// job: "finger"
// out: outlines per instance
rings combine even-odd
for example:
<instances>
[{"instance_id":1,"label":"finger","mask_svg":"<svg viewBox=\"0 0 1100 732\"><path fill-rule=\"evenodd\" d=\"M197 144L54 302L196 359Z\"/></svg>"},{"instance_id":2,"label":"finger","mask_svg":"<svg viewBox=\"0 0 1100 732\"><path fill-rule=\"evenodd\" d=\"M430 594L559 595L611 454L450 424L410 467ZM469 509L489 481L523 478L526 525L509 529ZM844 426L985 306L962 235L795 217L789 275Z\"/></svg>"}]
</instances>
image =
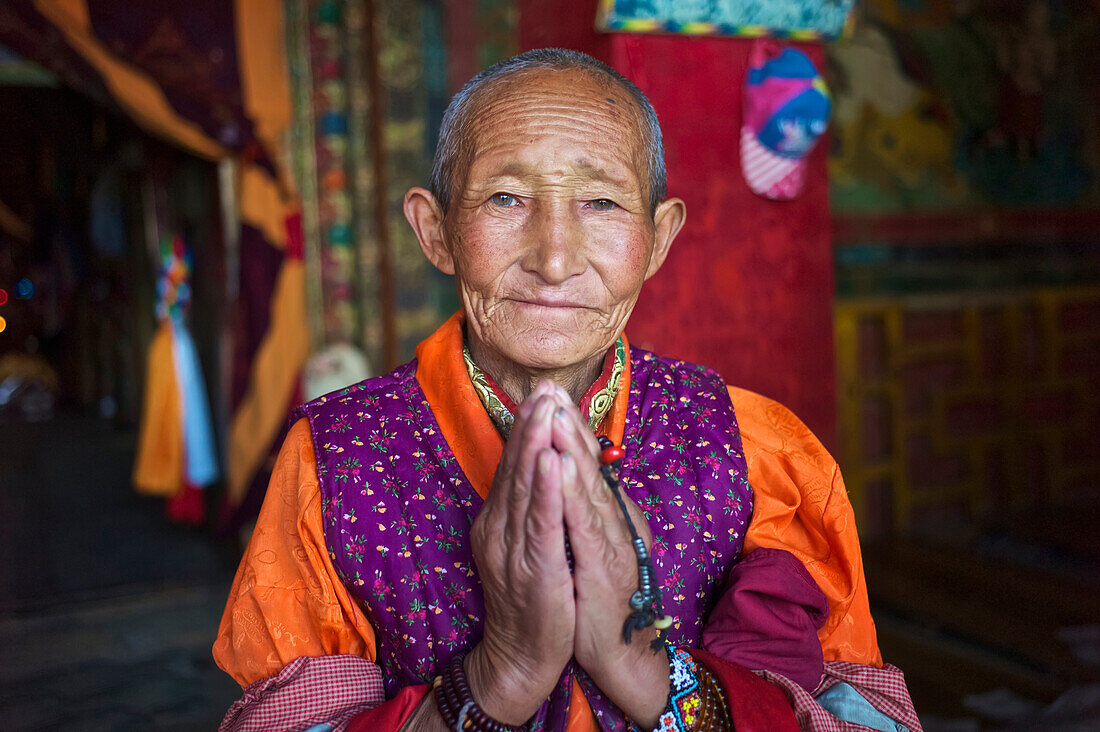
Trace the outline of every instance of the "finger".
<instances>
[{"instance_id":1,"label":"finger","mask_svg":"<svg viewBox=\"0 0 1100 732\"><path fill-rule=\"evenodd\" d=\"M506 486L514 477L521 464L524 448L528 443L528 435L532 426L535 421L534 414L540 404L546 399L544 389L540 393L534 394L525 401L521 408L522 416L515 421L505 444L494 480L494 485ZM495 500L501 500L505 497L499 494Z\"/></svg>"},{"instance_id":2,"label":"finger","mask_svg":"<svg viewBox=\"0 0 1100 732\"><path fill-rule=\"evenodd\" d=\"M577 499L587 501L589 510L598 515L604 538L614 546L631 542L632 538L622 514L622 510L600 468L601 463L594 454L586 449L587 439L591 434L586 426L579 426L577 422L565 418L559 411L555 416L555 447L571 455L575 460L577 475L576 485ZM636 529L648 545L650 534L641 511L629 498L620 486L619 491Z\"/></svg>"},{"instance_id":3,"label":"finger","mask_svg":"<svg viewBox=\"0 0 1100 732\"><path fill-rule=\"evenodd\" d=\"M546 382L540 382L535 389L524 401L517 410L512 428L507 439L498 468L498 475L502 481L509 478L511 472L518 463L520 448L524 443L524 436L533 413L540 399L550 390L550 385Z\"/></svg>"},{"instance_id":4,"label":"finger","mask_svg":"<svg viewBox=\"0 0 1100 732\"><path fill-rule=\"evenodd\" d=\"M528 560L533 566L567 570L565 554L562 484L563 468L562 458L554 449L547 447L538 453L535 479L530 500L527 507L525 549Z\"/></svg>"},{"instance_id":5,"label":"finger","mask_svg":"<svg viewBox=\"0 0 1100 732\"><path fill-rule=\"evenodd\" d=\"M648 550L652 550L652 532L647 519L641 507L628 496L620 487L622 493L623 501L630 515L638 535L643 539Z\"/></svg>"},{"instance_id":6,"label":"finger","mask_svg":"<svg viewBox=\"0 0 1100 732\"><path fill-rule=\"evenodd\" d=\"M563 515L569 533L575 561L581 565L593 560L596 556L604 553L607 541L603 516L592 504L589 490L580 484L584 482L579 476L577 459L570 453L564 453L561 458L562 475Z\"/></svg>"},{"instance_id":7,"label":"finger","mask_svg":"<svg viewBox=\"0 0 1100 732\"><path fill-rule=\"evenodd\" d=\"M589 502L608 519L615 514L617 507L612 494L600 470L599 453L591 449L595 440L584 423L571 417L568 410L559 410L555 414L553 441L554 447L561 452L570 454L576 462L576 469L579 482L578 487Z\"/></svg>"},{"instance_id":8,"label":"finger","mask_svg":"<svg viewBox=\"0 0 1100 732\"><path fill-rule=\"evenodd\" d=\"M521 482L528 490L533 483L535 474L537 457L540 451L552 446L552 419L557 404L551 395L543 394L537 398L532 413L523 426L523 430L517 437L515 475L515 480Z\"/></svg>"},{"instance_id":9,"label":"finger","mask_svg":"<svg viewBox=\"0 0 1100 732\"><path fill-rule=\"evenodd\" d=\"M554 447L563 453L571 453L578 461L578 468L582 477L586 476L590 468L598 470L599 464L598 458L599 452L598 444L585 423L580 419L578 410L560 406L555 410L552 440Z\"/></svg>"},{"instance_id":10,"label":"finger","mask_svg":"<svg viewBox=\"0 0 1100 732\"><path fill-rule=\"evenodd\" d=\"M526 531L526 515L536 472L539 452L551 446L551 423L556 403L549 395L539 396L535 407L521 434L516 436L519 441L516 464L510 466L511 474L508 479L496 486L504 493L498 500L508 513L505 534L510 542L521 542Z\"/></svg>"},{"instance_id":11,"label":"finger","mask_svg":"<svg viewBox=\"0 0 1100 732\"><path fill-rule=\"evenodd\" d=\"M597 616L619 617L626 607L624 601L638 581L637 562L630 536L617 505L613 500L604 504L609 510L603 510L594 505L587 490L582 485L586 482L576 474L578 461L567 455L562 458L564 508L563 512L573 551L576 594L578 605L596 602L597 609L593 610Z\"/></svg>"},{"instance_id":12,"label":"finger","mask_svg":"<svg viewBox=\"0 0 1100 732\"><path fill-rule=\"evenodd\" d=\"M587 422L576 405L571 400L568 394L560 387L556 387L555 394L561 405L561 410L557 415L567 423L572 424L577 431L577 435L582 439L586 450L595 456L599 455L600 449L598 441L591 431Z\"/></svg>"}]
</instances>

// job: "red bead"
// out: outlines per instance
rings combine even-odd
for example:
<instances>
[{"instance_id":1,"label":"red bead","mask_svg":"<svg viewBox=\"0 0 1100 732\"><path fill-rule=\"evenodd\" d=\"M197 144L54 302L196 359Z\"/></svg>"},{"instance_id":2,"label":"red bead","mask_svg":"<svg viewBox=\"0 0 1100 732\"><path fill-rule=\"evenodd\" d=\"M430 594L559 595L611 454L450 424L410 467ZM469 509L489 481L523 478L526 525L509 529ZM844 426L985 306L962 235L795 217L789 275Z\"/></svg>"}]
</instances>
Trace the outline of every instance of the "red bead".
<instances>
[{"instance_id":1,"label":"red bead","mask_svg":"<svg viewBox=\"0 0 1100 732\"><path fill-rule=\"evenodd\" d=\"M613 445L602 450L601 455L601 462L606 465L609 465L622 459L625 454L623 448Z\"/></svg>"}]
</instances>

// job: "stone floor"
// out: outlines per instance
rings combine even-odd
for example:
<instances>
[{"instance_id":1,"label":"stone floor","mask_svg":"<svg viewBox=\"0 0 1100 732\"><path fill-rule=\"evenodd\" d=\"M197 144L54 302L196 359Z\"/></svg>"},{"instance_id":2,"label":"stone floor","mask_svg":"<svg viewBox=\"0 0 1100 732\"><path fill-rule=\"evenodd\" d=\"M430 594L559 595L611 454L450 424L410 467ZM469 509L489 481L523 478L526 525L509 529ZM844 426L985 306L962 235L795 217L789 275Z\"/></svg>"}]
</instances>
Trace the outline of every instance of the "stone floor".
<instances>
[{"instance_id":1,"label":"stone floor","mask_svg":"<svg viewBox=\"0 0 1100 732\"><path fill-rule=\"evenodd\" d=\"M135 495L129 483L136 434L93 418L60 417L45 424L0 424L0 726L5 730L214 730L228 705L239 696L239 687L211 661L210 648L232 576L233 549L217 545L205 531L171 525L163 517L163 501Z\"/></svg>"},{"instance_id":2,"label":"stone floor","mask_svg":"<svg viewBox=\"0 0 1100 732\"><path fill-rule=\"evenodd\" d=\"M45 611L6 616L0 622L0 646L4 660L0 667L0 726L8 730L213 730L241 689L214 664L210 654L211 640L224 604L227 586L217 585L158 590L57 606Z\"/></svg>"},{"instance_id":3,"label":"stone floor","mask_svg":"<svg viewBox=\"0 0 1100 732\"><path fill-rule=\"evenodd\" d=\"M863 553L869 593L884 656L904 670L915 705L932 730L940 720L970 720L971 724L995 728L1048 729L1100 729L1100 545L1095 530L1100 524L1100 491L1088 490L1050 500L1023 513L1003 512L981 532L940 530L933 535L863 543Z\"/></svg>"},{"instance_id":4,"label":"stone floor","mask_svg":"<svg viewBox=\"0 0 1100 732\"><path fill-rule=\"evenodd\" d=\"M204 585L225 579L235 561L230 548L217 545L201 530L169 524L163 517L164 503L161 499L136 495L130 485L136 435L132 429L114 429L109 423L95 418L59 417L49 422L29 424L0 424L0 569L0 612L96 597L129 588L134 592L176 585Z\"/></svg>"}]
</instances>

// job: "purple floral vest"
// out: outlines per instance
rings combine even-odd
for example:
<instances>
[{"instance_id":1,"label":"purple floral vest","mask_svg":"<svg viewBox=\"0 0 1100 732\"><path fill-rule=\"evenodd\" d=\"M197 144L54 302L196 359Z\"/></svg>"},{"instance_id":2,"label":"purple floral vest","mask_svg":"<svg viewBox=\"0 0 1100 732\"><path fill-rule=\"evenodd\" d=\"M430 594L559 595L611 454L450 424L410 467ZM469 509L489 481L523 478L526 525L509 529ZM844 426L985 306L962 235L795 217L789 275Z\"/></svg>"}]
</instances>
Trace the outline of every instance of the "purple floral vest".
<instances>
[{"instance_id":1,"label":"purple floral vest","mask_svg":"<svg viewBox=\"0 0 1100 732\"><path fill-rule=\"evenodd\" d=\"M352 595L360 601L376 632L377 654L388 698L404 686L429 682L453 656L471 649L482 637L484 604L469 541L469 528L483 503L447 444L417 380L415 360L386 375L364 381L299 407L294 418L308 417L316 454L326 542L335 568ZM735 416L723 380L712 370L632 348L628 407L623 444L626 453L619 475L627 494L642 507L654 535L653 559L666 613L677 619L667 635L671 644L699 647L703 625L730 566L738 559L752 510L752 493ZM625 729L623 715L573 662L530 724L531 729L564 730L574 674L604 730Z\"/></svg>"}]
</instances>

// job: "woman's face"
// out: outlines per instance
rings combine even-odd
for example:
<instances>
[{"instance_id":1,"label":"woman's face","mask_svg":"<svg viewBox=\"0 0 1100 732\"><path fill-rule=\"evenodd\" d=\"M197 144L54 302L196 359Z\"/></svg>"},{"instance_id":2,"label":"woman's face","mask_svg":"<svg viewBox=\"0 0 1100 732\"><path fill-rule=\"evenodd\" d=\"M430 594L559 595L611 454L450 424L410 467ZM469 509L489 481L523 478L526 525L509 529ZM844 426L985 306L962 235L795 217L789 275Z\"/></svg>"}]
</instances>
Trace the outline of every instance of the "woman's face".
<instances>
[{"instance_id":1,"label":"woman's face","mask_svg":"<svg viewBox=\"0 0 1100 732\"><path fill-rule=\"evenodd\" d=\"M469 131L474 144L470 164L456 176L454 196L443 227L444 244L456 279L471 337L513 363L530 369L554 369L580 364L603 355L625 327L645 280L657 271L667 250L661 237L668 233L661 223L667 203L653 216L650 211L646 158L635 104L622 90L599 83L584 72L537 71L506 80L487 96Z\"/></svg>"}]
</instances>

